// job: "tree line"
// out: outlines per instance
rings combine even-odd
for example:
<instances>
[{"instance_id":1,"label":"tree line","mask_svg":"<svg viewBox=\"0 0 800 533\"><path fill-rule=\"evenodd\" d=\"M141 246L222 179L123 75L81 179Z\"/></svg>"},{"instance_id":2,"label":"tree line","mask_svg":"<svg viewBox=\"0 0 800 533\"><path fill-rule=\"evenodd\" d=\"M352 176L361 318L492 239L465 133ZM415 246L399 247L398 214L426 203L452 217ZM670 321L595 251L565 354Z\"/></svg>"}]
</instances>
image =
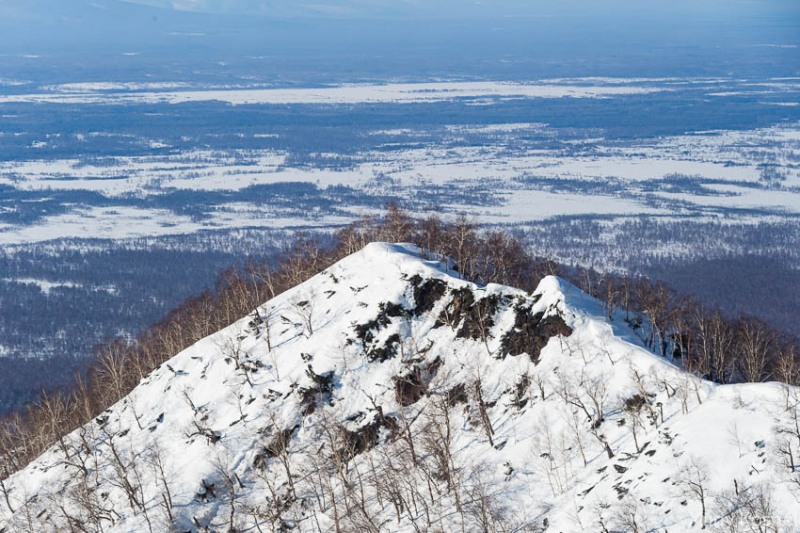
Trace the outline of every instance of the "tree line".
<instances>
[{"instance_id":1,"label":"tree line","mask_svg":"<svg viewBox=\"0 0 800 533\"><path fill-rule=\"evenodd\" d=\"M55 391L42 391L37 400L6 415L0 423L0 479L6 478L130 393L144 377L185 348L249 314L255 308L374 241L415 243L427 258L443 260L463 278L482 284L498 283L533 291L545 275L560 275L603 301L608 318L624 318L639 334L645 344L655 352L679 362L689 371L719 383L777 380L796 386L798 382L799 339L780 333L753 317L726 318L718 309L707 307L659 282L640 277L600 274L590 269L566 268L546 258L531 255L518 237L504 230L482 229L463 216L450 223L435 215L415 220L400 206L389 205L383 217L366 217L336 232L334 239L319 240L302 234L275 260L253 261L222 272L214 286L185 301L159 322L141 332L135 339L120 337L107 340L95 348L86 375L77 375L71 386Z\"/></svg>"}]
</instances>

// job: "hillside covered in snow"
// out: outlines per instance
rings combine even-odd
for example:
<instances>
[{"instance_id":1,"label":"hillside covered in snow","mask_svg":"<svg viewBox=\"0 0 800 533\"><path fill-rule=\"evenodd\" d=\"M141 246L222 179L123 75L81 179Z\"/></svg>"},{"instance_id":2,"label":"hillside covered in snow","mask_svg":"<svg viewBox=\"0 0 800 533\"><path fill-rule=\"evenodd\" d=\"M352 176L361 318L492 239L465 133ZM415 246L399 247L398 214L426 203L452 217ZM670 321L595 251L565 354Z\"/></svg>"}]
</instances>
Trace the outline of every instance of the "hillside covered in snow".
<instances>
[{"instance_id":1,"label":"hillside covered in snow","mask_svg":"<svg viewBox=\"0 0 800 533\"><path fill-rule=\"evenodd\" d=\"M270 532L274 531L323 532L701 531L796 532L800 521L800 390L776 383L716 385L683 371L679 363L648 352L622 311L610 314L604 305L558 277L546 277L532 294L502 285L477 286L410 245L374 243L259 307L243 319L191 346L144 378L131 394L86 425L63 438L45 454L0 483L0 532Z\"/></svg>"}]
</instances>

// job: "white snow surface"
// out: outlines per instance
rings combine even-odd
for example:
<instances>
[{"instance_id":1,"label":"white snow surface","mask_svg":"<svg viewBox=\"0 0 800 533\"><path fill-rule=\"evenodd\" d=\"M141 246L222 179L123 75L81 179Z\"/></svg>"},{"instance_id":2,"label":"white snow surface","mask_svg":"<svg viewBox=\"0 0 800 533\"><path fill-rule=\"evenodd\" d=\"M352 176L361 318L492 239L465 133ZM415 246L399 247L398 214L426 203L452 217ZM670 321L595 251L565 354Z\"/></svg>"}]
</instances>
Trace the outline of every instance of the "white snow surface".
<instances>
[{"instance_id":1,"label":"white snow surface","mask_svg":"<svg viewBox=\"0 0 800 533\"><path fill-rule=\"evenodd\" d=\"M775 428L786 422L784 404L796 390L777 384L717 385L694 378L666 359L647 351L619 314L609 321L600 303L559 278L546 277L533 294L500 285L480 286L461 280L439 262L426 261L414 246L374 243L258 308L261 317L269 317L272 352L267 347L265 327L250 326L252 315L196 343L147 376L131 394L88 425L67 437L71 458L56 446L4 482L10 499L0 498L0 531L26 531L29 515L38 531L67 530L64 513L79 518L84 511L70 498L85 482L114 519L102 522L106 533L149 531L143 513L132 511L112 465L108 434L116 445L131 479L138 475L152 531L170 530L160 506L163 491L148 458L160 449L174 503L175 531L227 531L230 505L224 492L206 502L198 498L203 480L221 486L220 467L238 477L236 504L268 507L269 492L264 480L269 477L282 495L289 491L279 459L268 459L265 471L256 467L256 457L280 430L291 430L289 455L298 497L308 505L295 504L283 517L299 531L333 531L333 513L311 512L317 502L305 486L312 462L326 455L324 419L354 431L377 419L376 404L388 418L404 416L421 430L439 397L463 383L469 391L479 375L494 434L494 448L487 441L474 398L452 407L453 460L466 488L481 485L513 524L548 524L548 532L601 531L600 520L612 531L629 530L619 522L624 509L634 509L639 531L701 531L701 505L685 488L686 467L696 464L704 479L708 528L720 527L725 513L715 501L724 492L769 490L773 518L792 532L800 521L797 485L779 461ZM500 302L486 342L457 337L457 329L436 323L457 289L469 289L478 300L497 296ZM551 338L535 364L527 354L503 356L502 337L514 328L517 312L524 316L562 317L573 333ZM415 309L414 277L444 281L449 289L427 313L394 313L366 347L354 329L376 318L385 302ZM407 532L428 530L422 509L406 509L398 520L391 505L368 496L366 504L382 531ZM428 384L428 394L405 408L397 402L392 378L438 361L440 365ZM375 447L350 461L348 480L358 472L369 480L372 465L397 457L405 442L384 428ZM637 393L634 374L638 373L651 400L663 410L656 424L642 416L637 449L622 405ZM563 390L589 403L588 391L604 389L603 421L599 429L615 454L609 460L582 411L569 406L557 391ZM434 531L463 531L452 493L441 483L430 491L437 503L428 509ZM302 389L314 386L310 374L333 375L332 394L315 399L315 412L302 414ZM403 340L396 356L383 362L369 361L364 352L384 344L395 333ZM249 384L229 356L235 347L255 367ZM195 421L218 433L220 440L214 444L195 434ZM90 471L86 477L74 465L82 437L89 444L80 455ZM520 390L525 406L514 405L515 390L525 374L531 383ZM431 461L421 440L417 444L421 461ZM251 518L239 525L242 531L257 531ZM467 517L464 531L483 531ZM332 484L339 487L339 476L331 474Z\"/></svg>"},{"instance_id":2,"label":"white snow surface","mask_svg":"<svg viewBox=\"0 0 800 533\"><path fill-rule=\"evenodd\" d=\"M124 156L89 162L73 159L0 161L0 184L27 191L34 191L46 198L51 190L91 191L112 198L131 196L145 198L178 190L209 191L241 191L250 186L297 182L314 184L322 191L344 185L369 195L390 195L414 204L421 188L445 187L466 191L470 186L491 195L493 201L481 204L457 198L442 198L439 205L450 213L467 213L489 224L533 224L557 215L625 216L723 216L729 220L765 219L770 214L797 215L800 211L800 124L795 122L772 127L739 131L711 131L625 142L593 137L566 141L571 150L531 147L511 150L515 133L529 131L558 137L558 131L540 123L446 126L450 141L425 141L430 132L419 130L372 131L374 135L397 136L409 146L396 150L371 149L352 154L352 167L292 166L289 152L272 149L215 151L196 150L141 156ZM203 229L254 227L290 228L348 223L363 214L358 206L342 204L334 215L321 209L305 213L253 202L216 205L200 220L174 211L143 206L71 206L67 212L47 216L27 226L0 223L0 244L9 245L72 237L120 238L194 233ZM477 145L452 146L448 144L478 134L490 136ZM767 184L763 181L766 160L783 181ZM152 147L165 146L161 139L142 140ZM96 133L79 134L83 140L107 134ZM670 182L678 173L686 182ZM253 136L277 135L266 130ZM40 141L58 143L56 136ZM699 185L697 189L686 186L693 181ZM332 161L341 155L326 154Z\"/></svg>"},{"instance_id":3,"label":"white snow surface","mask_svg":"<svg viewBox=\"0 0 800 533\"><path fill-rule=\"evenodd\" d=\"M567 85L535 83L486 82L442 82L428 83L354 84L314 88L224 89L149 92L141 89L175 89L183 86L176 84L136 84L86 83L46 87L47 93L36 94L0 95L0 103L38 103L71 104L101 103L108 104L141 104L168 103L172 104L202 101L219 101L235 105L250 104L320 104L397 103L437 102L463 98L491 97L496 98L606 98L618 96L644 94L669 90L661 87L618 85ZM118 92L108 92L121 89L138 90L134 93Z\"/></svg>"}]
</instances>

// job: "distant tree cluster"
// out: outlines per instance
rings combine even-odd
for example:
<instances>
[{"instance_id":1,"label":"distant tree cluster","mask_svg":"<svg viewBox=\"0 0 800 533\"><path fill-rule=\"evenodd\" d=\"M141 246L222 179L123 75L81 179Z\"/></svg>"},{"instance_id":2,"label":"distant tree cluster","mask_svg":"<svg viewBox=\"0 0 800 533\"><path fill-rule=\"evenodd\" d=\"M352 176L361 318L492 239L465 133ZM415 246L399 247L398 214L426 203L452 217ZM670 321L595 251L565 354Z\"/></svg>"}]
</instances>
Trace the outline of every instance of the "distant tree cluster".
<instances>
[{"instance_id":1,"label":"distant tree cluster","mask_svg":"<svg viewBox=\"0 0 800 533\"><path fill-rule=\"evenodd\" d=\"M796 260L788 256L769 254L755 254L730 254L719 257L686 259L665 259L653 262L641 272L651 278L662 280L673 287L680 287L682 292L696 296L699 300L718 307L728 316L734 317L741 313L756 316L773 326L790 333L796 331L800 300L800 271L794 267Z\"/></svg>"},{"instance_id":2,"label":"distant tree cluster","mask_svg":"<svg viewBox=\"0 0 800 533\"><path fill-rule=\"evenodd\" d=\"M34 399L39 388L64 386L70 383L73 371L84 371L87 358L94 347L109 335L130 336L162 319L164 315L202 287L212 284L220 271L249 254L259 253L261 257L269 257L280 249L274 242L285 237L264 231L257 250L244 246L233 237L208 234L202 242L184 236L140 242L131 240L116 242L88 240L26 245L0 249L0 367L3 376L0 391L0 412L5 412ZM36 282L52 285L42 289Z\"/></svg>"},{"instance_id":3,"label":"distant tree cluster","mask_svg":"<svg viewBox=\"0 0 800 533\"><path fill-rule=\"evenodd\" d=\"M600 274L591 269L575 269L571 279L586 292L602 300L609 319L613 319L616 311L624 312L624 320L633 327L648 348L665 357L680 361L686 370L718 383L758 382L775 380L794 385L800 382L798 363L800 344L797 337L777 330L758 318L745 314L730 319L719 309L700 302L693 296L682 295L661 281L653 281L643 276Z\"/></svg>"},{"instance_id":4,"label":"distant tree cluster","mask_svg":"<svg viewBox=\"0 0 800 533\"><path fill-rule=\"evenodd\" d=\"M131 392L148 374L187 347L249 314L253 309L302 282L373 241L408 242L418 245L426 257L444 261L463 278L483 284L499 283L533 291L544 276L554 274L564 276L604 302L609 319L621 312L650 348L664 356L681 360L687 370L721 383L773 379L798 384L798 340L780 334L755 318L743 316L736 320L726 319L718 309L709 309L661 284L639 277L600 275L591 270L565 269L552 261L530 255L518 237L504 231L479 229L464 216L447 223L434 214L425 219L415 219L397 205L390 205L383 217L365 218L337 232L334 240L321 241L301 234L275 261L251 262L244 267L234 266L222 273L214 287L184 302L162 320L133 338L121 337L108 340L95 349L86 377L78 376L70 388L44 393L34 402L5 416L0 427L0 479L10 475Z\"/></svg>"}]
</instances>

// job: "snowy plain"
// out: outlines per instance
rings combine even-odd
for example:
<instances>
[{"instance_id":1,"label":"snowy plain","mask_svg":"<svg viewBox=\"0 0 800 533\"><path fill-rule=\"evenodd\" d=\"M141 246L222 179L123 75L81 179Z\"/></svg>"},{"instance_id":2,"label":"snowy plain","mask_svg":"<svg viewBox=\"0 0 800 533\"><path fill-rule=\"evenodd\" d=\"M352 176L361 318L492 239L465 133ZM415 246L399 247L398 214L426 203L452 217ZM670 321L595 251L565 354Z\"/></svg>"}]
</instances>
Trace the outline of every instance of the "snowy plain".
<instances>
[{"instance_id":1,"label":"snowy plain","mask_svg":"<svg viewBox=\"0 0 800 533\"><path fill-rule=\"evenodd\" d=\"M143 205L89 206L45 218L31 227L0 225L0 243L13 244L65 237L94 236L108 238L189 233L205 228L315 226L340 223L375 210L358 202L340 205L341 213L295 211L247 201L246 188L304 182L317 188L321 194L344 186L368 197L390 196L413 205L421 192L429 194L446 213L467 212L488 223L525 225L556 216L679 216L689 214L737 219L778 215L800 216L800 124L795 123L754 130L705 132L624 142L594 137L563 140L556 148L518 141L526 135L558 137L558 131L541 124L524 123L492 126L446 126L444 137L425 131L370 131L367 135L388 140L377 148L348 155L350 163L333 167L291 164L286 150L170 151L164 154L113 157L97 162L72 159L0 161L0 184L47 197L50 191L88 191L109 199L144 198ZM146 200L175 191L243 193L235 198L218 200L202 222L171 210L146 205ZM441 195L447 189L466 191L460 198ZM320 160L338 161L338 154L319 154ZM487 199L477 203L468 191L483 193ZM764 181L766 169L781 180ZM266 132L253 134L254 138L277 134Z\"/></svg>"}]
</instances>

